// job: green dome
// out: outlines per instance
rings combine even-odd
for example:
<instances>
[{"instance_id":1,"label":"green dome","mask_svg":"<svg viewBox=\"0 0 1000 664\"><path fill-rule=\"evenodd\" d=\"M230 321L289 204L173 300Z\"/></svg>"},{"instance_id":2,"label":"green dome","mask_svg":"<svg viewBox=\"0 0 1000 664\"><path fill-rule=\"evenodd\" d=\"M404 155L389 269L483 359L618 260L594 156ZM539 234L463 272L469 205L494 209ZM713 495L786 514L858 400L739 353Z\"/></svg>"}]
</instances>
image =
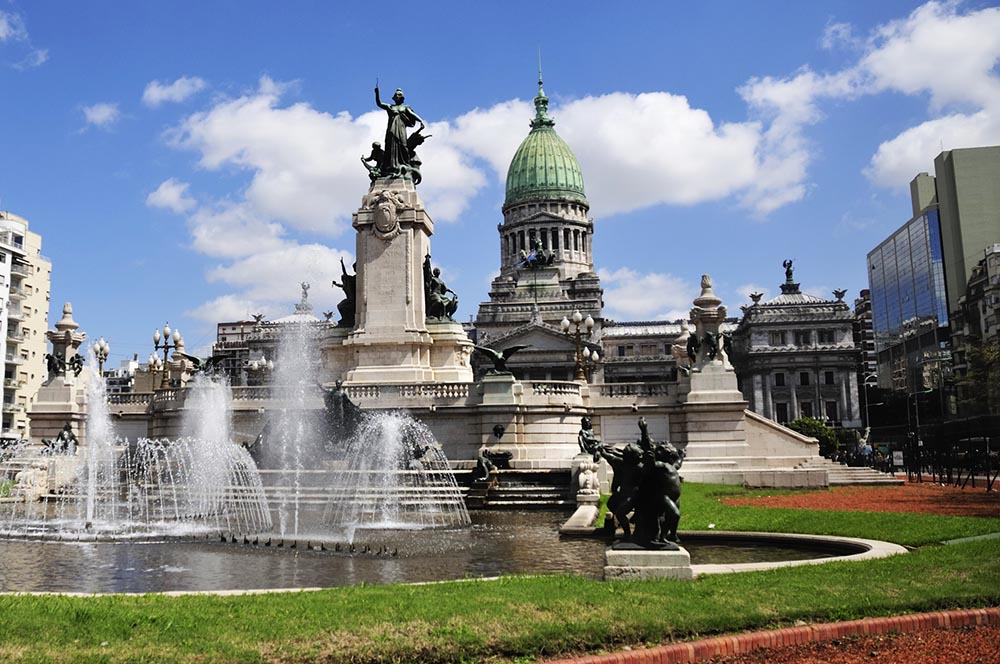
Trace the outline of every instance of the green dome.
<instances>
[{"instance_id":1,"label":"green dome","mask_svg":"<svg viewBox=\"0 0 1000 664\"><path fill-rule=\"evenodd\" d=\"M547 113L548 100L539 81L539 94L534 100L537 114L531 122L531 131L521 144L512 160L507 173L504 208L529 201L570 201L590 206L585 196L582 172L578 161L570 148L554 129L554 121Z\"/></svg>"}]
</instances>

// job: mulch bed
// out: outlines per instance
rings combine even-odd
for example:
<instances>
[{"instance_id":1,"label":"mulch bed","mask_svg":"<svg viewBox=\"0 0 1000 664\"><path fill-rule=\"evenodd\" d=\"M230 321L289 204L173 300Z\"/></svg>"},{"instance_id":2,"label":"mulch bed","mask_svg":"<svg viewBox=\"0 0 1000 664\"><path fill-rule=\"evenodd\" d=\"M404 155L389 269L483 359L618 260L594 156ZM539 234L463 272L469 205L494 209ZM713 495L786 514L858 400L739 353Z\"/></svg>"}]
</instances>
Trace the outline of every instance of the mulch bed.
<instances>
[{"instance_id":1,"label":"mulch bed","mask_svg":"<svg viewBox=\"0 0 1000 664\"><path fill-rule=\"evenodd\" d=\"M858 486L838 487L827 490L803 492L751 498L730 498L722 499L723 504L783 508L842 511L894 512L907 512L954 516L968 516L1000 518L1000 491L987 492L982 488L946 486L929 482L912 482L899 486Z\"/></svg>"},{"instance_id":2,"label":"mulch bed","mask_svg":"<svg viewBox=\"0 0 1000 664\"><path fill-rule=\"evenodd\" d=\"M743 654L710 659L711 664L856 664L877 662L881 664L981 664L1000 661L1000 628L991 626L978 626L953 629L936 629L902 634L898 633L867 636L850 636L830 641L793 646L762 649Z\"/></svg>"}]
</instances>

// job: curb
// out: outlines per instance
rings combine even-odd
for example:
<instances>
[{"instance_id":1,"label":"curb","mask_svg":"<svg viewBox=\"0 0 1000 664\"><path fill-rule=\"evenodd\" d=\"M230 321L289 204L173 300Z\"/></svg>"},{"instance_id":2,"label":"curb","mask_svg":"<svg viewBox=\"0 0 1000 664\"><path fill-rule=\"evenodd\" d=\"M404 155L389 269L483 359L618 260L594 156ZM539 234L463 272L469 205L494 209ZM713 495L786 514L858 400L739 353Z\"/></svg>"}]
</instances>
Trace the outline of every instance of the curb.
<instances>
[{"instance_id":1,"label":"curb","mask_svg":"<svg viewBox=\"0 0 1000 664\"><path fill-rule=\"evenodd\" d=\"M828 623L737 634L702 640L610 654L553 660L548 660L546 664L690 664L708 660L714 657L740 654L763 648L789 646L830 640L849 636L912 632L930 629L972 626L1000 626L1000 608L943 611L888 617L869 618L835 623Z\"/></svg>"}]
</instances>

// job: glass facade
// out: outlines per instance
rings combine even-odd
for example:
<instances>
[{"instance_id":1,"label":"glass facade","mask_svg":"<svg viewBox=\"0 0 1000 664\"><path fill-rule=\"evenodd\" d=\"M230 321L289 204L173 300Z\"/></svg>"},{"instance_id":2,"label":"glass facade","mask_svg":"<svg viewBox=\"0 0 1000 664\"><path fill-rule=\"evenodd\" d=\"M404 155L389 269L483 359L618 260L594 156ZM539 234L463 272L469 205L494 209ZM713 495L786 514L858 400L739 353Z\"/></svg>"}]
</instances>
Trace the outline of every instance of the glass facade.
<instances>
[{"instance_id":1,"label":"glass facade","mask_svg":"<svg viewBox=\"0 0 1000 664\"><path fill-rule=\"evenodd\" d=\"M868 255L868 266L872 313L880 386L909 391L925 388L923 376L927 362L940 362L948 338L948 319L939 215L937 209L929 209L900 228Z\"/></svg>"}]
</instances>

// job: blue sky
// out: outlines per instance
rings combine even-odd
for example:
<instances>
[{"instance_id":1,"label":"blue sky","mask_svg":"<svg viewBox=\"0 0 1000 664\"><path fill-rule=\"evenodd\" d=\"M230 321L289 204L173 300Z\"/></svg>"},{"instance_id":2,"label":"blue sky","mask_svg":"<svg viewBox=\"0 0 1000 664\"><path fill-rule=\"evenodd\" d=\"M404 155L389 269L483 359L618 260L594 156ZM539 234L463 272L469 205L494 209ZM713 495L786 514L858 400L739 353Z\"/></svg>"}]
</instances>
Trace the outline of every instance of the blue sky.
<instances>
[{"instance_id":1,"label":"blue sky","mask_svg":"<svg viewBox=\"0 0 1000 664\"><path fill-rule=\"evenodd\" d=\"M0 207L28 218L53 263L51 321L69 300L83 329L112 343L112 364L133 354L149 356L152 330L167 321L184 332L189 349L205 349L214 340L215 322L262 311L273 319L290 312L306 279L317 311L334 309L342 293L329 285L355 247L349 220L368 184L358 157L384 132L384 114L373 107L372 89L377 76L386 92L403 86L409 102L430 125L420 192L437 227L431 246L448 284L461 294L461 319L473 315L499 265L498 225L507 163L528 131L539 47L556 128L580 159L596 228L593 254L605 287L606 315L621 320L676 318L688 310L701 274L709 273L733 313L755 288L776 294L784 258L793 258L804 290L827 297L834 288L865 288L865 253L910 216L908 182L918 171L932 171L934 156L943 149L1000 143L1000 9L978 2L631 2L616 8L605 2L428 3L421 7L322 2L29 3L0 0L0 147Z\"/></svg>"}]
</instances>

